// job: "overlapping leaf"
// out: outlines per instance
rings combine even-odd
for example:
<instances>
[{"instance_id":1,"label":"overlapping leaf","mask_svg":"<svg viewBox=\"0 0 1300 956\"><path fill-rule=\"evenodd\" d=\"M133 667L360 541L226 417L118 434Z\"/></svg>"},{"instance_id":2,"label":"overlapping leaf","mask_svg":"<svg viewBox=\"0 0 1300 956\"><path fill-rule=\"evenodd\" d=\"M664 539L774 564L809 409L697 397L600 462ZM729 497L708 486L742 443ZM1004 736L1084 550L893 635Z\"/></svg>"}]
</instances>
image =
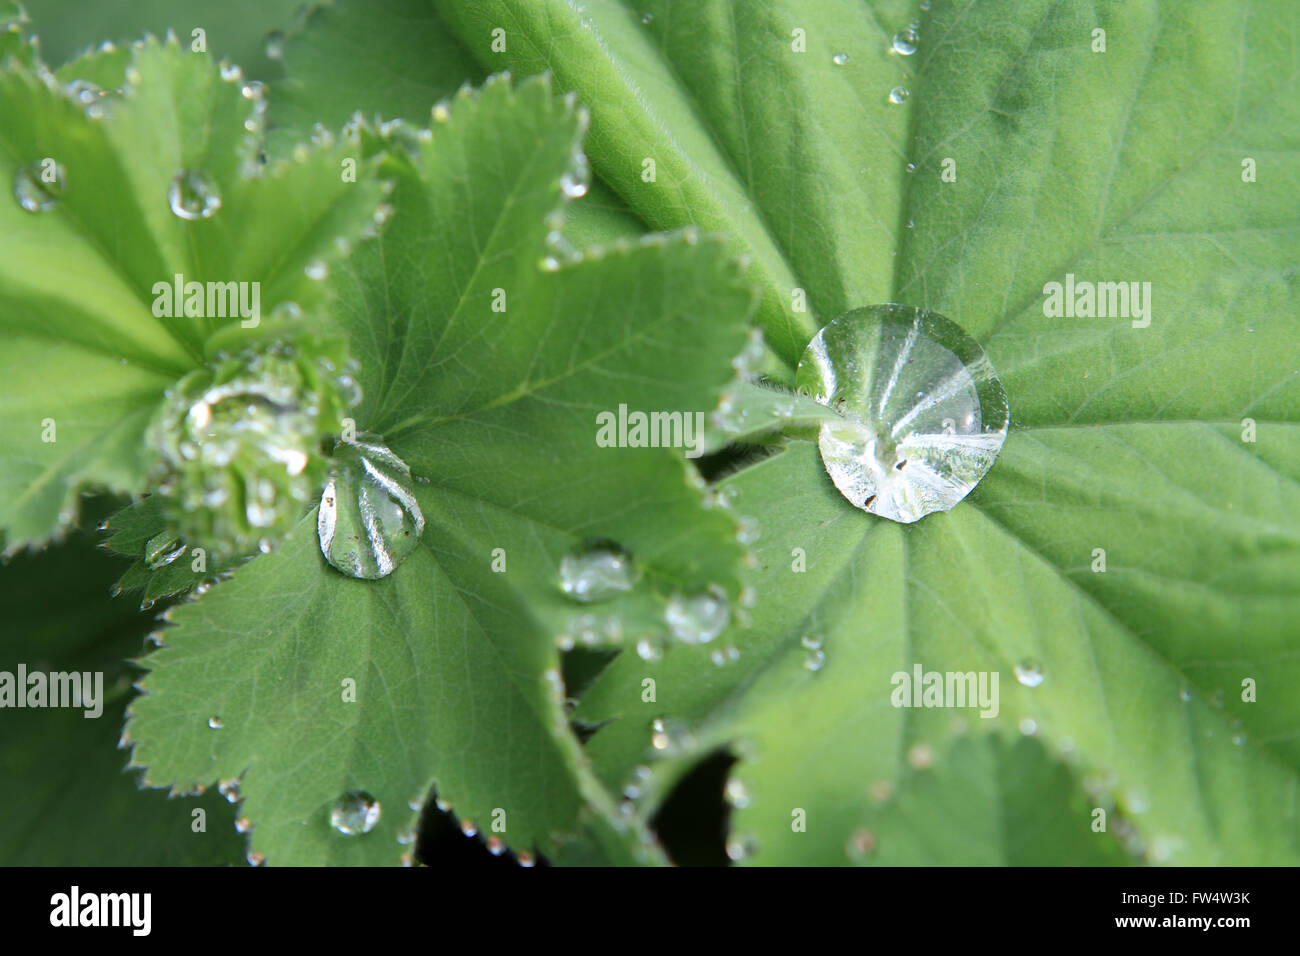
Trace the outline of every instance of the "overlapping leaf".
<instances>
[{"instance_id":1,"label":"overlapping leaf","mask_svg":"<svg viewBox=\"0 0 1300 956\"><path fill-rule=\"evenodd\" d=\"M376 582L350 580L324 564L310 515L277 553L259 558L195 603L179 608L133 709L127 734L152 781L186 787L214 776L241 779L242 813L256 823L251 846L271 863L394 862L405 852L399 841L431 785L463 820L513 848L571 859L654 860L637 823L618 818L567 727L555 640L584 608L565 599L556 578L561 556L590 536L615 539L634 554L643 575L636 592L598 609L602 638L661 630L665 593L716 582L735 594L741 552L734 519L720 509L705 513L679 452L599 448L595 440L597 412L618 408L709 410L732 373L727 361L743 344L752 295L719 242L691 233L585 251L582 261L542 266L557 254L553 219L580 143L581 115L538 80L517 87L498 80L445 106L417 157L397 148L385 161L395 213L381 241L361 247L334 271L338 318L351 334L367 398L356 412L358 428L379 433L411 467L426 525L420 547L388 577ZM373 832L346 837L330 828L330 808L343 793L360 788L384 808Z\"/></svg>"},{"instance_id":2,"label":"overlapping leaf","mask_svg":"<svg viewBox=\"0 0 1300 956\"><path fill-rule=\"evenodd\" d=\"M181 52L177 44L150 42L135 48L123 89L85 107L48 72L12 61L0 75L0 109L7 119L0 135L0 179L10 185L23 168L62 168L65 186L52 208L32 213L13 200L0 204L0 334L5 342L0 520L10 550L46 539L72 520L77 487L91 483L134 494L143 490L142 430L164 388L202 361L209 334L242 318L158 317L155 284L182 281L259 283L263 319L281 302L294 301L310 314L324 299L318 284L304 274L306 265L338 258L337 237L356 241L381 198L380 185L362 166L354 183L343 180L338 151L313 150L260 170L257 166L258 92L223 80L209 57ZM168 191L179 172L200 170L220 196L221 207L210 218L187 221L172 213Z\"/></svg>"},{"instance_id":3,"label":"overlapping leaf","mask_svg":"<svg viewBox=\"0 0 1300 956\"><path fill-rule=\"evenodd\" d=\"M737 772L750 796L735 825L757 837L756 862L844 861L849 839L873 812L872 784L897 788L918 745L948 760L952 712L892 709L890 675L918 663L938 671L998 670L1005 696L997 719L969 719L970 732L1035 733L1097 803L1128 814L1147 859L1178 862L1281 862L1297 858L1295 727L1295 595L1300 592L1300 530L1296 498L1300 368L1297 362L1297 20L1289 3L929 3L590 3L437 3L481 63L550 71L592 105L592 166L644 220L658 226L696 221L727 230L766 288L760 318L778 355L793 363L812 330L846 308L892 299L940 311L980 338L1007 385L1016 425L999 462L967 504L904 529L859 513L836 495L812 446L801 444L731 480L739 507L761 526L759 605L738 666L703 673L686 661L617 660L588 695L578 715L604 727L588 745L608 784L619 787L655 747L639 681L656 676L663 712L684 722L701 745L749 740ZM1044 314L1044 284L1079 280L1151 283L1151 314L1062 319ZM958 858L920 851L915 833L878 857L895 862ZM1013 673L1027 659L1043 667L1041 685L1022 688ZM914 55L892 49L913 18L921 39ZM809 671L802 637L821 638L825 664ZM661 763L660 795L684 762ZM793 807L808 811L807 833L791 831ZM642 158L656 159L658 183L640 178ZM795 288L806 291L810 313L795 312ZM493 29L504 30L506 50L492 49Z\"/></svg>"}]
</instances>

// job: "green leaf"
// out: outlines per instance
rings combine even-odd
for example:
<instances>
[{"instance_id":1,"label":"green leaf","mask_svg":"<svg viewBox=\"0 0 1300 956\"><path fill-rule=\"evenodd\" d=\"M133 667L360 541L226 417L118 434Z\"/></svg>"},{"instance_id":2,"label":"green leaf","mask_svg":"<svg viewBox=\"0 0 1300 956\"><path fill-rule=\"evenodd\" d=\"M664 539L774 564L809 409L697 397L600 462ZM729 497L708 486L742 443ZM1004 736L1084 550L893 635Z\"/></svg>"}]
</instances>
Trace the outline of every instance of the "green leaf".
<instances>
[{"instance_id":1,"label":"green leaf","mask_svg":"<svg viewBox=\"0 0 1300 956\"><path fill-rule=\"evenodd\" d=\"M358 429L377 433L410 465L426 526L419 548L381 581L350 580L324 563L310 515L278 551L245 566L199 601L176 609L165 647L147 659L146 695L134 703L128 734L151 781L186 787L215 778L242 778L243 811L256 825L252 846L271 863L392 863L404 853L398 841L430 787L465 820L512 847L565 860L654 861L658 857L639 819L619 817L568 727L556 635L587 629L581 613L596 612L603 639L630 641L662 631L666 594L715 582L736 596L741 552L734 519L722 509L705 512L679 451L603 448L595 442L597 413L619 407L708 411L729 380L728 358L743 345L752 296L720 242L692 233L586 250L580 260L545 270L554 218L580 142L581 116L540 80L509 86L499 79L450 103L416 157L397 149L384 160L395 213L380 242L361 247L333 272L340 321L350 331L366 399L356 412ZM564 554L595 535L618 541L633 554L643 575L633 593L598 607L573 604L560 591L557 568ZM344 792L360 789L379 800L383 811L373 832L350 838L330 829L330 808ZM357 703L345 701L346 680L355 681ZM490 828L499 810L505 830Z\"/></svg>"},{"instance_id":2,"label":"green leaf","mask_svg":"<svg viewBox=\"0 0 1300 956\"><path fill-rule=\"evenodd\" d=\"M653 718L677 719L701 749L753 737L756 753L735 771L751 787L758 862L837 862L871 810L870 782L898 785L918 744L949 760L952 712L891 708L891 675L899 670L998 671L1004 696L998 718L970 721L986 734L1031 729L1050 751L1069 750L1076 779L1098 779L1135 828L1129 846L1156 863L1276 863L1300 860L1294 794L1300 705L1286 691L1300 676L1291 654L1300 577L1297 285L1297 10L1286 2L972 4L733 2L720 4L519 2L437 3L465 44L490 69L549 70L591 108L590 164L643 220L659 228L692 222L728 233L764 289L758 320L789 367L817 328L847 309L891 300L940 312L980 339L1007 389L1015 426L996 465L965 503L905 529L856 512L831 486L814 446L802 441L726 482L761 532L754 630L736 635L741 662L711 671L675 654L656 664L621 656L587 692L577 717L602 728L587 746L606 785L620 789L654 748ZM1150 282L1150 312L1087 318L1048 317L1045 286L1070 274L1088 282ZM669 747L641 809L651 810L699 750ZM890 52L892 37L917 16L921 40L914 56ZM801 637L823 635L825 666L809 671ZM928 860L915 833L881 859ZM1028 659L1042 662L1043 684L1022 688L1014 669ZM791 808L802 807L824 830L790 831ZM657 678L659 710L640 703L641 680ZM658 182L641 179L642 159L656 159ZM793 372L774 365L767 374L788 386ZM792 568L794 548L804 549L807 572ZM505 51L492 49L492 30L505 30ZM1105 30L1106 50L1094 53L1094 29ZM1255 182L1243 178L1245 158L1257 163ZM794 311L799 288L811 311Z\"/></svg>"},{"instance_id":3,"label":"green leaf","mask_svg":"<svg viewBox=\"0 0 1300 956\"><path fill-rule=\"evenodd\" d=\"M46 539L73 519L76 489L89 483L132 494L144 490L142 434L152 408L167 386L203 361L209 336L240 318L157 317L158 286L175 282L257 282L263 319L280 303L294 301L311 316L324 303L324 290L303 273L307 264L338 259L336 239L357 240L381 198L380 185L363 165L355 182L342 181L343 149L305 151L259 171L255 162L261 108L255 92L222 80L209 57L183 53L176 44L150 43L135 48L126 91L83 107L48 74L11 62L0 74L0 108L7 120L0 138L0 181L10 184L22 169L62 169L65 187L52 208L32 213L15 201L0 203L0 333L5 343L4 369L9 385L0 401L0 444L3 448L0 519L9 550ZM187 221L171 212L168 190L181 170L202 171L220 195L221 205L211 218ZM97 64L118 55L105 52L82 62L92 75Z\"/></svg>"},{"instance_id":4,"label":"green leaf","mask_svg":"<svg viewBox=\"0 0 1300 956\"><path fill-rule=\"evenodd\" d=\"M116 747L133 674L122 658L138 652L153 619L109 598L109 587L119 563L96 551L85 535L77 534L58 547L18 556L0 570L0 609L8 626L0 655L0 670L15 675L19 663L32 671L102 674L102 712L90 718L84 708L4 709L5 734L0 739L0 768L6 784L0 796L0 859L12 866L222 865L242 862L244 838L236 833L233 809L216 793L185 799L139 790L135 775L125 773L127 755ZM195 810L202 810L204 827L196 830Z\"/></svg>"}]
</instances>

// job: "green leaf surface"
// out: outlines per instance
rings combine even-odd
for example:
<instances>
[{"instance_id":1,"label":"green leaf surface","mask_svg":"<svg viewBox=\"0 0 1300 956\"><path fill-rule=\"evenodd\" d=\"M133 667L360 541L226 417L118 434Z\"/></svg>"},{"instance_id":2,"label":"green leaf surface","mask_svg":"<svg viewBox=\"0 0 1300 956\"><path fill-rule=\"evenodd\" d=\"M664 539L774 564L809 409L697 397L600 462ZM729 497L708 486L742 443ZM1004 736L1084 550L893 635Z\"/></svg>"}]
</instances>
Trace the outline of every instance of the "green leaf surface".
<instances>
[{"instance_id":1,"label":"green leaf surface","mask_svg":"<svg viewBox=\"0 0 1300 956\"><path fill-rule=\"evenodd\" d=\"M0 108L7 120L0 137L0 180L12 184L20 170L48 160L64 170L65 187L52 208L32 213L15 201L0 203L0 335L5 339L4 369L9 385L0 401L0 442L3 446L0 518L9 550L47 539L73 519L76 488L89 483L132 494L144 489L141 437L152 407L168 385L201 362L209 335L242 319L239 314L207 318L158 316L158 286L183 281L257 284L262 320L280 303L294 301L311 316L324 302L324 289L303 273L308 264L338 259L337 238L356 240L382 197L380 183L362 166L355 183L342 181L340 150L316 149L259 170L255 161L260 116L257 95L221 78L208 56L183 53L175 43L147 43L134 50L126 91L83 108L47 74L12 63L0 73ZM221 206L210 218L186 221L170 209L169 188L181 170L202 171L220 196ZM107 52L82 61L90 74L101 57L117 61Z\"/></svg>"},{"instance_id":2,"label":"green leaf surface","mask_svg":"<svg viewBox=\"0 0 1300 956\"><path fill-rule=\"evenodd\" d=\"M102 674L102 712L90 718L79 708L0 709L0 770L6 783L0 797L0 862L13 866L220 865L243 862L245 839L236 833L234 810L216 793L184 799L157 792L140 792L136 775L126 772L127 754L116 747L133 674L123 658L138 653L153 619L109 598L109 587L121 563L95 550L88 536L77 534L56 548L20 555L0 570L0 608L7 623L0 670L15 675L19 664L32 671ZM195 810L203 811L203 829L196 830Z\"/></svg>"},{"instance_id":3,"label":"green leaf surface","mask_svg":"<svg viewBox=\"0 0 1300 956\"><path fill-rule=\"evenodd\" d=\"M702 748L732 743L752 799L734 823L757 838L759 863L844 862L849 838L872 812L871 784L900 785L918 744L953 762L951 711L891 708L891 675L899 670L998 671L1004 698L998 718L970 720L972 733L1032 733L1053 753L1069 752L1073 776L1132 820L1131 849L1158 863L1279 863L1299 860L1295 683L1296 595L1300 591L1298 266L1298 13L1286 2L1080 3L880 2L570 3L436 4L488 69L549 70L592 109L591 166L643 220L658 228L693 222L728 233L764 289L758 318L775 353L792 364L815 329L846 309L892 300L940 312L978 338L1004 380L1016 426L992 471L966 503L904 529L856 511L831 487L814 446L802 441L725 482L761 531L754 628L731 635L741 661L712 671L674 653L654 663L623 654L588 691L576 716L600 729L587 747L608 786L621 790L637 766L657 752L653 719L676 720L697 746L668 746L643 805L651 809ZM1069 318L1048 315L1046 284L1079 281L1149 283L1148 311ZM889 862L939 860L914 833L878 853ZM891 53L892 37L918 19L918 52ZM1040 663L1045 679L1032 689L1014 678L1026 660ZM802 638L821 636L825 663L810 671ZM822 824L791 832L793 806ZM643 678L657 678L658 703L641 702ZM640 178L644 157L657 160L657 183ZM492 30L505 30L506 50L492 50ZM968 773L935 773L957 787Z\"/></svg>"},{"instance_id":4,"label":"green leaf surface","mask_svg":"<svg viewBox=\"0 0 1300 956\"><path fill-rule=\"evenodd\" d=\"M339 319L350 333L366 398L356 412L359 429L378 433L411 466L426 527L419 548L388 577L374 582L348 579L324 563L310 515L276 553L258 558L198 601L176 609L165 647L153 655L127 732L151 781L185 786L241 776L242 813L254 821L253 849L272 863L393 863L405 852L399 841L431 785L461 818L514 848L567 860L654 861L657 855L638 819L619 818L567 725L556 636L585 628L574 616L596 610L603 639L628 642L662 629L666 593L716 582L736 595L741 554L734 518L721 509L706 513L679 451L603 448L595 442L597 413L619 407L709 410L730 379L728 360L744 342L753 297L720 242L692 233L586 250L581 260L547 269L549 223L580 142L581 117L541 80L511 86L498 79L455 98L416 157L397 150L385 160L395 213L380 242L361 247L332 273ZM616 539L634 555L642 574L638 588L618 601L587 609L564 598L557 577L561 557L590 536ZM373 832L347 838L330 828L329 811L339 795L358 788L375 796L384 810ZM355 681L356 704L343 699L348 679ZM506 829L490 829L498 809Z\"/></svg>"}]
</instances>

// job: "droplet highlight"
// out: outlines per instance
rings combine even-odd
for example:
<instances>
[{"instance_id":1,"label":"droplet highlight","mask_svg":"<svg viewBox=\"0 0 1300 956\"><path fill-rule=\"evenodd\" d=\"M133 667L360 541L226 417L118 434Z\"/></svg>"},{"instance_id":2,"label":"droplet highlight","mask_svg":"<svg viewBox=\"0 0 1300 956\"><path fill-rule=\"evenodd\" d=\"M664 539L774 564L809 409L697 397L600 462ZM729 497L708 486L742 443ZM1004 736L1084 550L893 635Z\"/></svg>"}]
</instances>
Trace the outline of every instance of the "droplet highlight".
<instances>
[{"instance_id":1,"label":"droplet highlight","mask_svg":"<svg viewBox=\"0 0 1300 956\"><path fill-rule=\"evenodd\" d=\"M909 90L901 86L896 86L891 89L888 97L890 102L896 104L902 104L909 98L910 94Z\"/></svg>"},{"instance_id":2,"label":"droplet highlight","mask_svg":"<svg viewBox=\"0 0 1300 956\"><path fill-rule=\"evenodd\" d=\"M835 486L855 507L894 521L909 524L934 511L948 511L969 494L990 469L1005 440L1010 414L1005 390L980 346L956 325L939 314L908 306L889 304L853 310L835 319L815 336L802 357L796 376L797 388L839 413L843 420L822 424L818 441L822 459Z\"/></svg>"}]
</instances>

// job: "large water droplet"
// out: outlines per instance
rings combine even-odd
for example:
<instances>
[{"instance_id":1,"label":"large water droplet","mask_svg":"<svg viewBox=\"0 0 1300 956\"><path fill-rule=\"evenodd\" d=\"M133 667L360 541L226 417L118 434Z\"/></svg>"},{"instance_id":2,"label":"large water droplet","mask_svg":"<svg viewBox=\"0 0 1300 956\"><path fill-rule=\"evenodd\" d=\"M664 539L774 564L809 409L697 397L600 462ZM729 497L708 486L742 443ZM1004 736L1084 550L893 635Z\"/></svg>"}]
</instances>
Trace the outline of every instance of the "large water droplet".
<instances>
[{"instance_id":1,"label":"large water droplet","mask_svg":"<svg viewBox=\"0 0 1300 956\"><path fill-rule=\"evenodd\" d=\"M980 346L955 324L937 314L907 306L889 304L853 310L834 320L816 335L802 357L796 379L799 389L839 412L844 421L822 424L818 443L824 463L836 487L855 507L907 524L935 511L949 511L970 492L989 470L1002 446L1009 423L1009 407L1004 389Z\"/></svg>"},{"instance_id":2,"label":"large water droplet","mask_svg":"<svg viewBox=\"0 0 1300 956\"><path fill-rule=\"evenodd\" d=\"M638 577L636 566L630 554L616 543L603 539L592 539L563 557L559 567L560 584L564 593L575 600L584 603L596 603L610 600L632 589Z\"/></svg>"},{"instance_id":3,"label":"large water droplet","mask_svg":"<svg viewBox=\"0 0 1300 956\"><path fill-rule=\"evenodd\" d=\"M669 628L677 639L688 644L701 644L711 642L725 629L730 619L730 608L728 599L722 588L716 585L711 585L706 589L687 594L676 592L669 600L665 614Z\"/></svg>"},{"instance_id":4,"label":"large water droplet","mask_svg":"<svg viewBox=\"0 0 1300 956\"><path fill-rule=\"evenodd\" d=\"M196 170L181 169L173 178L168 189L168 199L171 210L177 216L186 220L194 220L210 218L221 206L222 201L219 190L215 183L206 173Z\"/></svg>"},{"instance_id":5,"label":"large water droplet","mask_svg":"<svg viewBox=\"0 0 1300 956\"><path fill-rule=\"evenodd\" d=\"M357 835L367 833L377 824L381 815L381 804L369 794L360 790L346 792L331 808L330 822L337 831L345 835Z\"/></svg>"},{"instance_id":6,"label":"large water droplet","mask_svg":"<svg viewBox=\"0 0 1300 956\"><path fill-rule=\"evenodd\" d=\"M28 212L37 213L46 211L54 207L66 189L66 169L61 165L49 158L19 167L16 171L13 188L14 195L21 207Z\"/></svg>"},{"instance_id":7,"label":"large water droplet","mask_svg":"<svg viewBox=\"0 0 1300 956\"><path fill-rule=\"evenodd\" d=\"M318 515L318 536L322 552L331 565L348 576L373 580L389 575L416 547L424 528L424 518L414 494L414 483L408 466L374 436L360 435L352 442L340 441L335 449L336 468L322 493Z\"/></svg>"},{"instance_id":8,"label":"large water droplet","mask_svg":"<svg viewBox=\"0 0 1300 956\"><path fill-rule=\"evenodd\" d=\"M157 570L174 562L185 550L185 545L169 532L162 532L148 540L145 547L144 558L146 566L151 570Z\"/></svg>"}]
</instances>

